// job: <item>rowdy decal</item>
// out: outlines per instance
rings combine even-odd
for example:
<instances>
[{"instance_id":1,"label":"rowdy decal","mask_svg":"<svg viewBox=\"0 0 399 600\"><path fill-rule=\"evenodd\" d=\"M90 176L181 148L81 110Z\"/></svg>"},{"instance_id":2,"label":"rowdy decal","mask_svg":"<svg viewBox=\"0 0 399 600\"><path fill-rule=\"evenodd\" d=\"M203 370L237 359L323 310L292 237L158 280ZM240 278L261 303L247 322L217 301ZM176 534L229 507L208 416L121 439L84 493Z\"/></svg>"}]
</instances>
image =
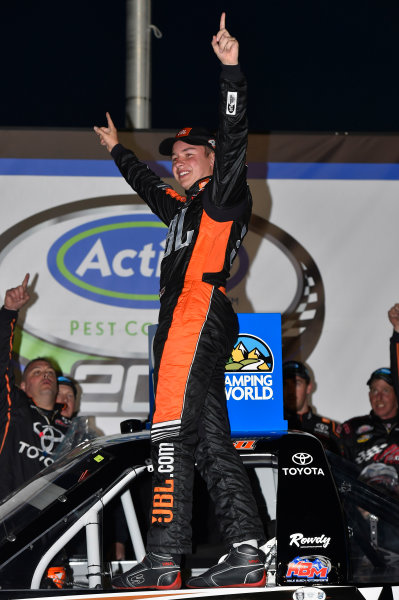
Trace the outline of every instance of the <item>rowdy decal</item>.
<instances>
[{"instance_id":1,"label":"rowdy decal","mask_svg":"<svg viewBox=\"0 0 399 600\"><path fill-rule=\"evenodd\" d=\"M321 547L326 548L330 544L331 538L324 535L312 537L306 537L301 533L295 533L290 535L290 546L294 545L298 547L304 546L305 547L309 546L312 547Z\"/></svg>"}]
</instances>

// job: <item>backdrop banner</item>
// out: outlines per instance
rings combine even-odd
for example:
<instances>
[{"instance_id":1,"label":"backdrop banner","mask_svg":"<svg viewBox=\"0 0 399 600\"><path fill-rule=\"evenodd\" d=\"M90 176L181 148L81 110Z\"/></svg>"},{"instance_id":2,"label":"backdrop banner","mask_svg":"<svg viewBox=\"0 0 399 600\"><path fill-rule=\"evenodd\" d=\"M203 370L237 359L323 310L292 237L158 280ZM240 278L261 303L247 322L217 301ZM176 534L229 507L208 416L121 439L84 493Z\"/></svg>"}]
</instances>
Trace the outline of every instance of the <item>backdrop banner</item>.
<instances>
[{"instance_id":1,"label":"backdrop banner","mask_svg":"<svg viewBox=\"0 0 399 600\"><path fill-rule=\"evenodd\" d=\"M22 367L34 356L51 355L63 371L77 380L82 392L81 414L96 415L98 427L106 433L119 432L119 421L131 417L146 419L149 411L148 386L148 326L157 322L159 274L167 230L131 190L91 131L1 130L0 135L0 171L3 205L0 238L0 293L21 283L26 272L31 272L31 304L20 313L14 348ZM370 411L366 382L373 369L390 364L388 348L391 329L386 312L399 298L395 269L399 184L399 136L297 135L250 135L247 175L254 199L254 212L248 234L234 266L227 292L237 313L282 313L282 358L305 361L315 378L314 406L320 414L340 421ZM121 142L135 150L160 176L171 182L170 164L157 154L158 143L170 132L121 133Z\"/></svg>"}]
</instances>

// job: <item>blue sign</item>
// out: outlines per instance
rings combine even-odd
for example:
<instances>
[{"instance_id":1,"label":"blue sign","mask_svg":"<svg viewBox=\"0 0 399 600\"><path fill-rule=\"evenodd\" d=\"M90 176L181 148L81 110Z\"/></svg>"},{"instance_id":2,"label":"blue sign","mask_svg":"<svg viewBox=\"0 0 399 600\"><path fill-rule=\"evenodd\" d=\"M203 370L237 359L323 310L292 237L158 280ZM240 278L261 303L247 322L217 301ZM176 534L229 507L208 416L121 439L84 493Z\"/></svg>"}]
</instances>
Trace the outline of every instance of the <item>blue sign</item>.
<instances>
[{"instance_id":1,"label":"blue sign","mask_svg":"<svg viewBox=\"0 0 399 600\"><path fill-rule=\"evenodd\" d=\"M225 386L228 411L233 435L260 435L266 432L286 430L287 424L283 417L282 347L281 338L281 315L277 313L238 313L240 333L225 371Z\"/></svg>"},{"instance_id":2,"label":"blue sign","mask_svg":"<svg viewBox=\"0 0 399 600\"><path fill-rule=\"evenodd\" d=\"M230 358L226 365L225 378L225 389L232 436L262 435L266 432L286 430L287 424L283 417L282 347L281 340L281 315L277 313L238 313L240 333ZM153 340L157 326L153 325L148 328L149 340L149 376L150 418L152 418L154 404L153 373L154 368L152 346Z\"/></svg>"},{"instance_id":3,"label":"blue sign","mask_svg":"<svg viewBox=\"0 0 399 600\"><path fill-rule=\"evenodd\" d=\"M72 292L96 302L129 308L159 308L159 267L164 251L166 228L154 215L140 214L115 216L91 221L72 229L55 241L49 250L47 259L48 267L52 275L59 283Z\"/></svg>"}]
</instances>

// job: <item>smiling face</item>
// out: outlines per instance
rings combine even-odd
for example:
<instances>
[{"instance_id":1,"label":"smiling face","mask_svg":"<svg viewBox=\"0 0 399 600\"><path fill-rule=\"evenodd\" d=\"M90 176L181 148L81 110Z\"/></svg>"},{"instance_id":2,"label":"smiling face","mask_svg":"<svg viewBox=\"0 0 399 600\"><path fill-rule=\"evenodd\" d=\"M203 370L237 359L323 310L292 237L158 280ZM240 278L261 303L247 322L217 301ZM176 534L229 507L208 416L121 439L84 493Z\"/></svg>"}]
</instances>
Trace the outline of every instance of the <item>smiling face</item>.
<instances>
[{"instance_id":1,"label":"smiling face","mask_svg":"<svg viewBox=\"0 0 399 600\"><path fill-rule=\"evenodd\" d=\"M55 370L51 365L51 364L44 360L37 360L30 364L24 372L21 387L30 398L32 398L39 407L47 409L53 409L57 392L57 378Z\"/></svg>"},{"instance_id":2,"label":"smiling face","mask_svg":"<svg viewBox=\"0 0 399 600\"><path fill-rule=\"evenodd\" d=\"M372 409L377 416L382 419L391 419L397 414L398 404L394 389L392 386L382 379L373 379L370 383L369 397Z\"/></svg>"},{"instance_id":3,"label":"smiling face","mask_svg":"<svg viewBox=\"0 0 399 600\"><path fill-rule=\"evenodd\" d=\"M172 155L172 172L177 182L187 191L197 180L212 175L215 156L213 151L204 146L191 145L180 140L174 143Z\"/></svg>"}]
</instances>

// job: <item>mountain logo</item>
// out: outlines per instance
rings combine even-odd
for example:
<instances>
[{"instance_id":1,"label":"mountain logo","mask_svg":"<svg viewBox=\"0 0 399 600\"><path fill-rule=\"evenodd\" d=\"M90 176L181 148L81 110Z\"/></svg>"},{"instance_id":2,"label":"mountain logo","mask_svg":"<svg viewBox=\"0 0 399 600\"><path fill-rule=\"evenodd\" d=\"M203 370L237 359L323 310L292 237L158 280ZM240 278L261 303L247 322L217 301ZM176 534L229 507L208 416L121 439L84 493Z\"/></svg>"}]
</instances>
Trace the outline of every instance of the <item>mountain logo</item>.
<instances>
[{"instance_id":1,"label":"mountain logo","mask_svg":"<svg viewBox=\"0 0 399 600\"><path fill-rule=\"evenodd\" d=\"M250 334L240 334L236 344L228 361L225 368L225 372L249 371L253 372L272 373L274 368L274 360L272 352L268 345L264 341L257 337Z\"/></svg>"}]
</instances>

